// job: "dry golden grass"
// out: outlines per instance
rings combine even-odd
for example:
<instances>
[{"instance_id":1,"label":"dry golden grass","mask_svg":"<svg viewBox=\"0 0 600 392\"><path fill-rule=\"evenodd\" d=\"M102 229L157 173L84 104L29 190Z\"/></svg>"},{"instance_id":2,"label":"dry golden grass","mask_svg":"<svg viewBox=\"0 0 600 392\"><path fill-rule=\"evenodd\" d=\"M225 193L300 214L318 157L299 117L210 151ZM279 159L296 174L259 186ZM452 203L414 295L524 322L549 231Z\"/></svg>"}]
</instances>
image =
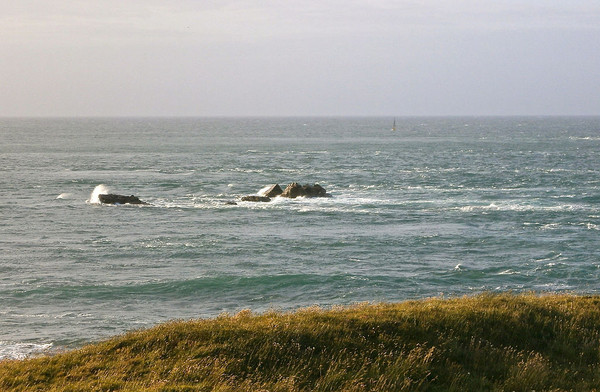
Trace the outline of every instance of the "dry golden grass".
<instances>
[{"instance_id":1,"label":"dry golden grass","mask_svg":"<svg viewBox=\"0 0 600 392\"><path fill-rule=\"evenodd\" d=\"M328 309L310 308L291 313L272 312L256 316L246 311L233 316L222 316L209 320L164 323L148 330L133 332L62 354L19 361L0 361L0 391L434 391L592 391L600 387L600 296L484 294L479 296L447 299L432 299Z\"/></svg>"}]
</instances>

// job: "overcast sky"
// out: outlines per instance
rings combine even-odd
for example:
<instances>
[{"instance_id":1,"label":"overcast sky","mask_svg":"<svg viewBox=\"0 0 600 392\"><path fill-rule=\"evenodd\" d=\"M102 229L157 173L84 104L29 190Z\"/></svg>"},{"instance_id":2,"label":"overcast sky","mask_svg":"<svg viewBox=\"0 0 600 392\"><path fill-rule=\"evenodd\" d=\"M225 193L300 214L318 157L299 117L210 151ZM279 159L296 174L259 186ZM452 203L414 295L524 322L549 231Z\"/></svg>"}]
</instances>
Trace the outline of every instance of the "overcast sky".
<instances>
[{"instance_id":1,"label":"overcast sky","mask_svg":"<svg viewBox=\"0 0 600 392\"><path fill-rule=\"evenodd\" d=\"M397 115L600 115L600 0L307 0L303 1L215 0L0 0L0 116L130 116Z\"/></svg>"}]
</instances>

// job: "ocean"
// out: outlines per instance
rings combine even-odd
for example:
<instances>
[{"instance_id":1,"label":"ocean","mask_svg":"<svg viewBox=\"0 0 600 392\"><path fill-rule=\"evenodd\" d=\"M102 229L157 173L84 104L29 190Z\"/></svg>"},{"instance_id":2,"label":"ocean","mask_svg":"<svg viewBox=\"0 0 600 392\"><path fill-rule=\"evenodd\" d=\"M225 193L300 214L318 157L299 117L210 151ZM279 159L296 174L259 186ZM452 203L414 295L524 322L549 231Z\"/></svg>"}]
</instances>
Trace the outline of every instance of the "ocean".
<instances>
[{"instance_id":1,"label":"ocean","mask_svg":"<svg viewBox=\"0 0 600 392\"><path fill-rule=\"evenodd\" d=\"M600 117L399 117L392 132L393 118L295 118L0 118L0 358L22 358L43 350L63 350L174 319L206 318L247 309L257 312L272 310L288 311L314 305L326 307L364 302L397 301L436 296L458 296L501 291L565 292L595 294L600 290ZM267 185L278 183L283 187L292 182L323 185L331 198L275 199L268 203L240 202L241 196L255 194ZM136 196L151 205L102 205L94 202L94 190Z\"/></svg>"}]
</instances>

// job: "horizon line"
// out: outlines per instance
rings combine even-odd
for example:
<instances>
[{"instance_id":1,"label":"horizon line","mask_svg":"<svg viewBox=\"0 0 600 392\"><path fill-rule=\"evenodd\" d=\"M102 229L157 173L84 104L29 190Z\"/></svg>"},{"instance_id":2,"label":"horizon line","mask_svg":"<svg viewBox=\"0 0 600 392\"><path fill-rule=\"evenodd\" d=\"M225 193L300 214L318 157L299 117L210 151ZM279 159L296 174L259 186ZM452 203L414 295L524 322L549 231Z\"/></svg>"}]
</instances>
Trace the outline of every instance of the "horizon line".
<instances>
[{"instance_id":1,"label":"horizon line","mask_svg":"<svg viewBox=\"0 0 600 392\"><path fill-rule=\"evenodd\" d=\"M523 117L538 118L581 117L600 117L600 114L414 114L384 114L362 115L329 114L325 115L321 114L270 115L140 115L133 115L0 115L0 119L106 119L147 118L164 119L187 118L259 118L496 118Z\"/></svg>"}]
</instances>

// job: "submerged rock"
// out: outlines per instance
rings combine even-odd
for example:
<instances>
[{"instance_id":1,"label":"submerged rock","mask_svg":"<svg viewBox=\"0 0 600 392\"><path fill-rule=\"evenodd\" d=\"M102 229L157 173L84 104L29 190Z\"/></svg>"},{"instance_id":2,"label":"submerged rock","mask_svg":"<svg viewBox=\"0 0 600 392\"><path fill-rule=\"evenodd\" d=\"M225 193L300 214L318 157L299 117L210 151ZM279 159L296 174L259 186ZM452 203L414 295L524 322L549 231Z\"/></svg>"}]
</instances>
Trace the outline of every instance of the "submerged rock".
<instances>
[{"instance_id":1,"label":"submerged rock","mask_svg":"<svg viewBox=\"0 0 600 392\"><path fill-rule=\"evenodd\" d=\"M99 201L104 204L134 204L147 205L148 203L142 201L137 197L133 195L128 196L115 194L99 194L98 197Z\"/></svg>"},{"instance_id":2,"label":"submerged rock","mask_svg":"<svg viewBox=\"0 0 600 392\"><path fill-rule=\"evenodd\" d=\"M240 199L243 201L260 202L270 202L271 200L271 198L266 196L250 195L251 196L244 196Z\"/></svg>"}]
</instances>

